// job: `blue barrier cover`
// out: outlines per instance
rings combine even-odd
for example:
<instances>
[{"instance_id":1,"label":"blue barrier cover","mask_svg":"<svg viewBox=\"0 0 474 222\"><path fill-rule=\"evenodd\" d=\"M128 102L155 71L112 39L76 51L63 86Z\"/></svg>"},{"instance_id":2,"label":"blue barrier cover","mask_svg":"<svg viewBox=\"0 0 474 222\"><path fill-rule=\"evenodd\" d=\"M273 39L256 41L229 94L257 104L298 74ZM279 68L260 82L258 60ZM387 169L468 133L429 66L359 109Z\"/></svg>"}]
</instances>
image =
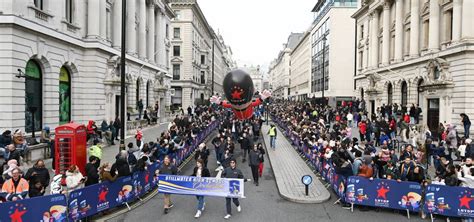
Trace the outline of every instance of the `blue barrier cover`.
<instances>
[{"instance_id":1,"label":"blue barrier cover","mask_svg":"<svg viewBox=\"0 0 474 222\"><path fill-rule=\"evenodd\" d=\"M422 194L422 188L420 184L412 182L398 182L394 180L376 179L371 180L361 177L357 177L353 176L348 178L346 192L346 201L358 205L362 205L402 210L409 210L415 212L420 211L420 206Z\"/></svg>"},{"instance_id":2,"label":"blue barrier cover","mask_svg":"<svg viewBox=\"0 0 474 222\"><path fill-rule=\"evenodd\" d=\"M176 194L189 195L195 195L212 196L223 197L244 198L244 183L243 179L238 179L216 178L208 177L204 178L189 176L165 175L159 175L159 184L158 189L160 193Z\"/></svg>"},{"instance_id":3,"label":"blue barrier cover","mask_svg":"<svg viewBox=\"0 0 474 222\"><path fill-rule=\"evenodd\" d=\"M61 194L57 194L55 195L50 195L41 197L37 197L13 202L2 203L0 206L0 221L10 221L14 222L31 221L44 221L61 222L67 220L67 207L66 196Z\"/></svg>"},{"instance_id":4,"label":"blue barrier cover","mask_svg":"<svg viewBox=\"0 0 474 222\"><path fill-rule=\"evenodd\" d=\"M453 217L467 217L474 218L474 189L466 187L453 187L441 185L432 185L427 186L425 196L425 200L424 211L428 213L436 214Z\"/></svg>"},{"instance_id":5,"label":"blue barrier cover","mask_svg":"<svg viewBox=\"0 0 474 222\"><path fill-rule=\"evenodd\" d=\"M70 193L69 206L69 218L72 220L78 220L105 210L119 206L136 199L140 193L135 191L142 189L141 185L130 176L118 178L114 183L106 182L89 186L72 192Z\"/></svg>"}]
</instances>

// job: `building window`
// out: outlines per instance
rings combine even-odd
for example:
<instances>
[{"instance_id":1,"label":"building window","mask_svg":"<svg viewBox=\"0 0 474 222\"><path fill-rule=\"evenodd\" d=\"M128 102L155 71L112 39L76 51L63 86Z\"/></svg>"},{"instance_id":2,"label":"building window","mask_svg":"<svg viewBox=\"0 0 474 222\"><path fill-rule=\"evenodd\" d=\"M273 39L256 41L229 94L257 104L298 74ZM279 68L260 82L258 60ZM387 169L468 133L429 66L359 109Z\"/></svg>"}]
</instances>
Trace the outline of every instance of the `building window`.
<instances>
[{"instance_id":1,"label":"building window","mask_svg":"<svg viewBox=\"0 0 474 222\"><path fill-rule=\"evenodd\" d=\"M405 40L407 40L403 43L405 43L404 46L405 46L404 49L404 55L409 55L410 47L410 38L411 30L409 29L408 28L405 32Z\"/></svg>"},{"instance_id":2,"label":"building window","mask_svg":"<svg viewBox=\"0 0 474 222\"><path fill-rule=\"evenodd\" d=\"M175 19L174 17L175 20L180 20L181 18L181 14L180 10L176 10L174 11L175 15Z\"/></svg>"},{"instance_id":3,"label":"building window","mask_svg":"<svg viewBox=\"0 0 474 222\"><path fill-rule=\"evenodd\" d=\"M205 55L201 55L201 63L203 66L206 62L205 61Z\"/></svg>"},{"instance_id":4,"label":"building window","mask_svg":"<svg viewBox=\"0 0 474 222\"><path fill-rule=\"evenodd\" d=\"M180 28L174 28L173 31L173 38L176 39L180 39Z\"/></svg>"},{"instance_id":5,"label":"building window","mask_svg":"<svg viewBox=\"0 0 474 222\"><path fill-rule=\"evenodd\" d=\"M25 131L28 132L37 131L41 131L42 127L42 72L40 67L38 63L30 59L27 63L25 70L26 79L25 82Z\"/></svg>"},{"instance_id":6,"label":"building window","mask_svg":"<svg viewBox=\"0 0 474 222\"><path fill-rule=\"evenodd\" d=\"M388 105L392 104L393 94L392 84L390 82L389 85L387 87L387 96L388 94L387 103Z\"/></svg>"},{"instance_id":7,"label":"building window","mask_svg":"<svg viewBox=\"0 0 474 222\"><path fill-rule=\"evenodd\" d=\"M136 96L135 100L136 104L136 108L138 111L139 107L140 95L140 90L141 82L139 77L136 82L136 93L135 97Z\"/></svg>"},{"instance_id":8,"label":"building window","mask_svg":"<svg viewBox=\"0 0 474 222\"><path fill-rule=\"evenodd\" d=\"M429 48L428 47L429 41L429 20L425 20L423 23L423 44L422 48L425 49Z\"/></svg>"},{"instance_id":9,"label":"building window","mask_svg":"<svg viewBox=\"0 0 474 222\"><path fill-rule=\"evenodd\" d=\"M173 46L173 56L180 56L180 46Z\"/></svg>"},{"instance_id":10,"label":"building window","mask_svg":"<svg viewBox=\"0 0 474 222\"><path fill-rule=\"evenodd\" d=\"M67 123L71 122L71 81L70 74L67 68L63 66L60 70L59 83L59 122L61 125Z\"/></svg>"},{"instance_id":11,"label":"building window","mask_svg":"<svg viewBox=\"0 0 474 222\"><path fill-rule=\"evenodd\" d=\"M201 79L200 83L201 81L201 84L205 84L206 83L205 78L205 71L201 71L201 77L200 75Z\"/></svg>"},{"instance_id":12,"label":"building window","mask_svg":"<svg viewBox=\"0 0 474 222\"><path fill-rule=\"evenodd\" d=\"M445 30L444 34L445 34L444 38L444 42L450 42L452 39L453 16L453 10L451 9L449 10L447 10L444 15L445 19Z\"/></svg>"},{"instance_id":13,"label":"building window","mask_svg":"<svg viewBox=\"0 0 474 222\"><path fill-rule=\"evenodd\" d=\"M436 66L435 65L433 72L434 76L433 76L435 80L438 80L440 77L440 71L438 67Z\"/></svg>"},{"instance_id":14,"label":"building window","mask_svg":"<svg viewBox=\"0 0 474 222\"><path fill-rule=\"evenodd\" d=\"M166 24L165 31L165 35L168 40L169 38L169 24Z\"/></svg>"},{"instance_id":15,"label":"building window","mask_svg":"<svg viewBox=\"0 0 474 222\"><path fill-rule=\"evenodd\" d=\"M408 92L407 88L407 84L404 80L401 85L401 103L402 107L406 107L407 105Z\"/></svg>"},{"instance_id":16,"label":"building window","mask_svg":"<svg viewBox=\"0 0 474 222\"><path fill-rule=\"evenodd\" d=\"M65 8L66 14L66 20L67 22L72 24L73 22L73 0L65 0L66 2L66 10Z\"/></svg>"},{"instance_id":17,"label":"building window","mask_svg":"<svg viewBox=\"0 0 474 222\"><path fill-rule=\"evenodd\" d=\"M180 80L180 65L178 64L173 64L173 80Z\"/></svg>"},{"instance_id":18,"label":"building window","mask_svg":"<svg viewBox=\"0 0 474 222\"><path fill-rule=\"evenodd\" d=\"M44 4L43 5L43 0L34 0L34 3L35 7L41 10L45 9L43 8Z\"/></svg>"}]
</instances>

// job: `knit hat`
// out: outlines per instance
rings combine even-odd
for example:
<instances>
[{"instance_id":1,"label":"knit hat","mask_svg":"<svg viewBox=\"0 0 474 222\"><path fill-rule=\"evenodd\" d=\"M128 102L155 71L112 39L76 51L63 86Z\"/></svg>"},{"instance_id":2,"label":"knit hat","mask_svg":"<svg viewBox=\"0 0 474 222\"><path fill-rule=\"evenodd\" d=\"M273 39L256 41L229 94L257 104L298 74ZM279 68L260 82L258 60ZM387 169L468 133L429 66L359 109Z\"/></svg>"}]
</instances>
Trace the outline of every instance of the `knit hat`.
<instances>
[{"instance_id":1,"label":"knit hat","mask_svg":"<svg viewBox=\"0 0 474 222\"><path fill-rule=\"evenodd\" d=\"M467 144L471 144L472 140L472 139L469 138L465 140L466 145Z\"/></svg>"}]
</instances>

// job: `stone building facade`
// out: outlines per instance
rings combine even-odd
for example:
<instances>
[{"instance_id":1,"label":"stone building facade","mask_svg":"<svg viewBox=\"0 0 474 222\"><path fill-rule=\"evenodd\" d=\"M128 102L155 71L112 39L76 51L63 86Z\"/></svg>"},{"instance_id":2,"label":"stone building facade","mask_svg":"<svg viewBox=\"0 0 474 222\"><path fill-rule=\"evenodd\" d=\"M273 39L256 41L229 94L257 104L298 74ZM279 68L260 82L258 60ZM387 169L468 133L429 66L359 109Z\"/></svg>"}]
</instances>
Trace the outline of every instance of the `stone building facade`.
<instances>
[{"instance_id":1,"label":"stone building facade","mask_svg":"<svg viewBox=\"0 0 474 222\"><path fill-rule=\"evenodd\" d=\"M472 117L474 113L472 91L472 86L474 82L474 50L474 1L464 0L364 0L362 6L353 16L357 21L357 71L355 76L357 97L366 99L369 112L375 112L376 108L384 104L396 104L409 107L413 104L418 104L422 109L422 123L434 132L438 130L439 123L452 123L457 125L461 124L459 114L464 113ZM457 127L462 132L464 127Z\"/></svg>"},{"instance_id":2,"label":"stone building facade","mask_svg":"<svg viewBox=\"0 0 474 222\"><path fill-rule=\"evenodd\" d=\"M121 37L121 0L67 0L63 1L47 0L0 0L0 7L0 90L0 100L2 104L1 129L22 129L39 131L43 126L48 125L53 129L60 124L72 121L86 124L88 120L113 120L120 112L120 76L119 69ZM127 111L135 114L137 101L141 99L146 107L152 107L157 101L160 105L160 115L164 116L165 109L170 105L168 88L171 77L168 72L169 64L169 50L168 29L171 19L174 15L166 0L128 0L127 5L127 54L126 63L127 93Z\"/></svg>"}]
</instances>

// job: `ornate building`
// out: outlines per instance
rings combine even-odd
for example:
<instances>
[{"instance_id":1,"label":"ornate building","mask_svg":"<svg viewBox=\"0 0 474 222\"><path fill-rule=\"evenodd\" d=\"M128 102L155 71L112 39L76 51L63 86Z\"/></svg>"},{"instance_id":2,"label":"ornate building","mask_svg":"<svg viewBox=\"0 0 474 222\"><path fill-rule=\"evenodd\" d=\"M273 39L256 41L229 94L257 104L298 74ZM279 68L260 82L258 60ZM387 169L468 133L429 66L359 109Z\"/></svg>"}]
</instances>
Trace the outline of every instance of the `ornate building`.
<instances>
[{"instance_id":1,"label":"ornate building","mask_svg":"<svg viewBox=\"0 0 474 222\"><path fill-rule=\"evenodd\" d=\"M212 28L208 23L196 0L170 0L170 4L176 15L172 22L173 35L171 42L173 51L171 57L171 62L173 77L171 82L171 86L174 92L171 98L171 102L174 109L181 107L185 109L190 106L194 106L203 103L211 97L213 87L216 93L222 94L222 81L225 75L233 66L233 62L230 58L231 50L224 42L222 37L214 32ZM214 72L214 83L212 80L213 70Z\"/></svg>"},{"instance_id":2,"label":"ornate building","mask_svg":"<svg viewBox=\"0 0 474 222\"><path fill-rule=\"evenodd\" d=\"M408 107L412 104L419 104L422 109L423 124L427 125L433 132L437 132L439 123L447 123L460 124L460 114L465 113L470 116L474 116L472 89L474 68L471 64L474 60L474 1L462 0L364 0L361 7L353 16L357 21L357 69L355 79L356 83L357 97L365 99L368 105L368 111L372 113L383 104L392 104L396 103ZM460 131L464 130L459 126Z\"/></svg>"},{"instance_id":3,"label":"ornate building","mask_svg":"<svg viewBox=\"0 0 474 222\"><path fill-rule=\"evenodd\" d=\"M5 129L23 128L28 132L34 129L39 132L46 124L53 129L60 124L72 121L85 123L89 120L113 120L120 113L120 77L119 68L121 37L122 0L65 0L61 1L51 0L20 1L12 0L2 0L0 4L0 63L1 77L0 100L3 104L0 126ZM169 49L168 30L170 20L174 15L166 0L128 0L127 5L127 56L126 60L127 90L127 110L133 115L136 111L137 100L142 99L145 107L152 107L158 101L162 117L170 102L168 88L171 77L168 72L168 53Z\"/></svg>"}]
</instances>

